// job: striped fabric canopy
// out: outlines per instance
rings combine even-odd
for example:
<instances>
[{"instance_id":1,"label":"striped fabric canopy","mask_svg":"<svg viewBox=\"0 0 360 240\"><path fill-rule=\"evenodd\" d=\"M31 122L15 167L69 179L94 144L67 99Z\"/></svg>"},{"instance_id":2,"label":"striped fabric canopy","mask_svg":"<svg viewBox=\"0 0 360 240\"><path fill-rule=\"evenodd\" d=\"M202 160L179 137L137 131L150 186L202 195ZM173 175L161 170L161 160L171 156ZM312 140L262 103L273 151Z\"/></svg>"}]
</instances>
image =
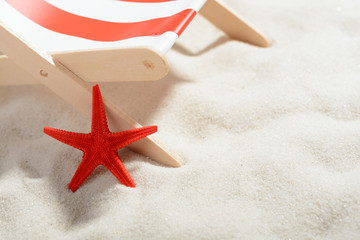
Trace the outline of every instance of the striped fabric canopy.
<instances>
[{"instance_id":1,"label":"striped fabric canopy","mask_svg":"<svg viewBox=\"0 0 360 240\"><path fill-rule=\"evenodd\" d=\"M102 0L0 0L0 20L7 25L26 42L39 50L51 53L56 52L98 49L132 46L151 46L165 53L168 51L205 2L205 0Z\"/></svg>"}]
</instances>

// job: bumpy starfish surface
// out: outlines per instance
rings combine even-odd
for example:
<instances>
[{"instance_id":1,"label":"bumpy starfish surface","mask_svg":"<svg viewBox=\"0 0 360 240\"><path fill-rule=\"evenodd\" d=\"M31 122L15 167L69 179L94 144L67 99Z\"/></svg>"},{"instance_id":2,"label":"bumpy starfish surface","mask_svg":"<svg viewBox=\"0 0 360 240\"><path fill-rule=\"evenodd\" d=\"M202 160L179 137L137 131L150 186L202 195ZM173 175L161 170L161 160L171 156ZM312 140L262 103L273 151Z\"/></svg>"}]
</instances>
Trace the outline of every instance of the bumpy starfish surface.
<instances>
[{"instance_id":1,"label":"bumpy starfish surface","mask_svg":"<svg viewBox=\"0 0 360 240\"><path fill-rule=\"evenodd\" d=\"M91 132L87 134L71 132L45 127L44 129L44 133L60 141L84 152L83 158L68 187L74 192L98 165L104 165L123 185L130 187L135 187L135 184L120 159L117 150L126 146L157 131L157 126L151 126L145 127L114 133L109 131L104 107L100 90L98 85L94 85L93 90L92 125Z\"/></svg>"}]
</instances>

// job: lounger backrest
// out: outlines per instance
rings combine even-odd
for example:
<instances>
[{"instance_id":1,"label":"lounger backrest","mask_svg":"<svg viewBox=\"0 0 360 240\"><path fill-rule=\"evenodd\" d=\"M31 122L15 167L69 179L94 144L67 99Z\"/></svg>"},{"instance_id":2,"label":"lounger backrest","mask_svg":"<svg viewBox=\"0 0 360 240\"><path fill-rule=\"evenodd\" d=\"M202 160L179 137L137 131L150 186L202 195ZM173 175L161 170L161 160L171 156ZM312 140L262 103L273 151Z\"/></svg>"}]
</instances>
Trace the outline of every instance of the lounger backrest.
<instances>
[{"instance_id":1,"label":"lounger backrest","mask_svg":"<svg viewBox=\"0 0 360 240\"><path fill-rule=\"evenodd\" d=\"M83 50L107 49L123 47L152 47L164 53L168 51L205 2L205 0L122 0L10 0L0 0L0 21L11 28L18 36L34 48L47 53L52 53Z\"/></svg>"}]
</instances>

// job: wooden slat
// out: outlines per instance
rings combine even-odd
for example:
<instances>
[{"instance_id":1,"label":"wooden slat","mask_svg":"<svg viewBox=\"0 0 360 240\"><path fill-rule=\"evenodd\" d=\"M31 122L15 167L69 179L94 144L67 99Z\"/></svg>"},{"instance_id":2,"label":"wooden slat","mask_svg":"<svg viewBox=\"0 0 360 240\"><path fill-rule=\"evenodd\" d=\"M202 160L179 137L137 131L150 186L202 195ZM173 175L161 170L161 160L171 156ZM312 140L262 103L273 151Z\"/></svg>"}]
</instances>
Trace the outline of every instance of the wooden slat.
<instances>
[{"instance_id":1,"label":"wooden slat","mask_svg":"<svg viewBox=\"0 0 360 240\"><path fill-rule=\"evenodd\" d=\"M8 27L0 24L0 49L17 64L63 99L90 119L92 108L91 86L85 82L59 62L34 50L14 35ZM153 159L154 160L167 165L177 167L181 166L181 161L179 157L164 148L152 138L148 137L129 145L129 148ZM104 104L109 117L109 126L112 131L122 131L142 126L135 121L104 97Z\"/></svg>"},{"instance_id":2,"label":"wooden slat","mask_svg":"<svg viewBox=\"0 0 360 240\"><path fill-rule=\"evenodd\" d=\"M262 47L266 47L270 46L270 42L264 34L251 25L236 13L219 0L207 0L203 7L201 8L200 13L205 18L220 29L230 37L237 40L242 41L258 46Z\"/></svg>"},{"instance_id":3,"label":"wooden slat","mask_svg":"<svg viewBox=\"0 0 360 240\"><path fill-rule=\"evenodd\" d=\"M169 68L166 59L161 53L146 47L139 48L127 48L113 49L69 52L64 52L52 54L53 57L82 79L88 82L105 82L128 81L149 81L162 79L168 72Z\"/></svg>"},{"instance_id":4,"label":"wooden slat","mask_svg":"<svg viewBox=\"0 0 360 240\"><path fill-rule=\"evenodd\" d=\"M39 84L40 82L34 78L28 73L19 67L13 62L5 55L0 55L0 86L11 85L22 85Z\"/></svg>"}]
</instances>

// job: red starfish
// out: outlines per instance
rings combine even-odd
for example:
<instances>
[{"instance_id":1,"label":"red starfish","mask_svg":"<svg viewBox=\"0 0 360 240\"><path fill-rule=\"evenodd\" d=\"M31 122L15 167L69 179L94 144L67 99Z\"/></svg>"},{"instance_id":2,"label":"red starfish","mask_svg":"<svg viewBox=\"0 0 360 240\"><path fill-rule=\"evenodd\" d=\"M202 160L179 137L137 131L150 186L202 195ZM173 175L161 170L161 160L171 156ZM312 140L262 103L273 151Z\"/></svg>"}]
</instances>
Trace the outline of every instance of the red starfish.
<instances>
[{"instance_id":1,"label":"red starfish","mask_svg":"<svg viewBox=\"0 0 360 240\"><path fill-rule=\"evenodd\" d=\"M89 134L70 132L46 127L44 129L44 133L60 141L84 152L83 158L78 168L69 185L69 188L74 192L98 165L103 165L123 184L129 187L135 187L135 184L120 159L117 150L126 146L157 131L157 126L150 126L114 133L109 131L101 93L98 85L94 85L93 90L92 126L91 131Z\"/></svg>"}]
</instances>

